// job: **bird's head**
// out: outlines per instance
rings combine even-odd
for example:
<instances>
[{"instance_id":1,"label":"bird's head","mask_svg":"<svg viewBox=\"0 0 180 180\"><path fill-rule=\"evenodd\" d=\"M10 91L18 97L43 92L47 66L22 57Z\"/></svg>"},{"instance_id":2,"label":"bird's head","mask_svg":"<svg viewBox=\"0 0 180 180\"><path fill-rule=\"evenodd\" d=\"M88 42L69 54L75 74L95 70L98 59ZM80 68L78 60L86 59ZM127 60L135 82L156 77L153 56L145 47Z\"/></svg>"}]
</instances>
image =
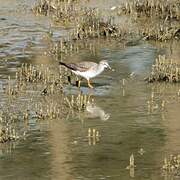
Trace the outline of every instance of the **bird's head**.
<instances>
[{"instance_id":1,"label":"bird's head","mask_svg":"<svg viewBox=\"0 0 180 180\"><path fill-rule=\"evenodd\" d=\"M105 68L107 68L111 69L110 65L108 64L107 60L101 60L99 64Z\"/></svg>"}]
</instances>

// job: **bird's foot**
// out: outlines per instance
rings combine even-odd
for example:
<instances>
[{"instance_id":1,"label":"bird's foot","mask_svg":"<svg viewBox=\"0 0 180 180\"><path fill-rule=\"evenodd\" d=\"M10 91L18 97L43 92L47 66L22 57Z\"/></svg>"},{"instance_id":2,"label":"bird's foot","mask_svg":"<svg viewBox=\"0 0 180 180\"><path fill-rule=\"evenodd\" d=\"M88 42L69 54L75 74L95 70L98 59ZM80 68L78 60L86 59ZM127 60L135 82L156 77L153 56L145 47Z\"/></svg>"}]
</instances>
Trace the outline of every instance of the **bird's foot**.
<instances>
[{"instance_id":1,"label":"bird's foot","mask_svg":"<svg viewBox=\"0 0 180 180\"><path fill-rule=\"evenodd\" d=\"M94 88L90 83L89 79L88 81L88 87L92 89Z\"/></svg>"}]
</instances>

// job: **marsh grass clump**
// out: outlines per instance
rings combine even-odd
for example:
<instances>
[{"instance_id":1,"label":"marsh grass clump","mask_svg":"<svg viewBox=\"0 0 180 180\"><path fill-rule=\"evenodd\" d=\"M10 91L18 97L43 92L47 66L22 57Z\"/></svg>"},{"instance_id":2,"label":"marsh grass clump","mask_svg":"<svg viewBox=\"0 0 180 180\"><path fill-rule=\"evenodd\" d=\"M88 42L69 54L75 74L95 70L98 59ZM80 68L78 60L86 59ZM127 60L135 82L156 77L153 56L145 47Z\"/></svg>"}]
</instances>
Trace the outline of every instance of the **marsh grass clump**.
<instances>
[{"instance_id":1,"label":"marsh grass clump","mask_svg":"<svg viewBox=\"0 0 180 180\"><path fill-rule=\"evenodd\" d=\"M34 104L34 106L31 110L33 115L32 117L38 120L57 119L68 116L68 115L71 110L73 117L79 113L85 110L88 102L91 99L86 97L88 96L80 93L81 94L68 96L63 93L59 95L55 94L50 96L46 96L45 99L41 99L40 102ZM57 99L58 96L58 101Z\"/></svg>"},{"instance_id":2,"label":"marsh grass clump","mask_svg":"<svg viewBox=\"0 0 180 180\"><path fill-rule=\"evenodd\" d=\"M44 65L43 64L39 65L26 64L22 64L22 65L18 70L16 74L16 86L19 87L23 86L26 87L31 84L33 84L39 86L41 90L40 90L42 95L53 94L57 91L62 90L64 85L67 81L67 76L70 74L67 72L59 66L58 65L55 69L54 66Z\"/></svg>"},{"instance_id":3,"label":"marsh grass clump","mask_svg":"<svg viewBox=\"0 0 180 180\"><path fill-rule=\"evenodd\" d=\"M15 87L12 81L10 76L8 76L8 80L6 90L5 88L5 93L10 96L16 96L18 93L18 86L16 85Z\"/></svg>"},{"instance_id":4,"label":"marsh grass clump","mask_svg":"<svg viewBox=\"0 0 180 180\"><path fill-rule=\"evenodd\" d=\"M120 15L123 14L130 15L130 16L138 26L140 35L144 37L147 40L155 40L164 41L172 39L180 39L180 28L179 24L180 16L180 4L178 0L170 1L164 0L166 1L157 0L159 1L149 0L132 0L134 1L129 1L125 3L120 6L118 14Z\"/></svg>"},{"instance_id":5,"label":"marsh grass clump","mask_svg":"<svg viewBox=\"0 0 180 180\"><path fill-rule=\"evenodd\" d=\"M6 143L4 142L14 141L19 139L19 135L18 134L15 126L14 121L15 120L13 116L9 115L5 115L7 114L1 112L0 115L0 143Z\"/></svg>"},{"instance_id":6,"label":"marsh grass clump","mask_svg":"<svg viewBox=\"0 0 180 180\"><path fill-rule=\"evenodd\" d=\"M163 163L162 169L165 173L173 175L180 176L180 156L179 154L177 155L170 155L170 157L168 158L164 158L164 165Z\"/></svg>"},{"instance_id":7,"label":"marsh grass clump","mask_svg":"<svg viewBox=\"0 0 180 180\"><path fill-rule=\"evenodd\" d=\"M61 116L61 109L60 105L62 105L62 103L59 103L59 104L56 102L51 100L51 102L49 99L48 103L41 103L43 102L35 104L35 110L34 108L35 113L34 118L41 119L55 119Z\"/></svg>"},{"instance_id":8,"label":"marsh grass clump","mask_svg":"<svg viewBox=\"0 0 180 180\"><path fill-rule=\"evenodd\" d=\"M72 23L78 15L79 13L79 9L76 4L79 2L76 0L39 0L34 6L32 9L32 11L36 14L41 14L46 16L50 16L53 20L53 21L57 23L57 22L68 23Z\"/></svg>"},{"instance_id":9,"label":"marsh grass clump","mask_svg":"<svg viewBox=\"0 0 180 180\"><path fill-rule=\"evenodd\" d=\"M179 64L171 59L167 59L165 56L161 56L161 54L156 60L154 65L152 65L152 70L151 74L146 80L149 82L163 81L168 82L172 82L176 83L180 82L180 64Z\"/></svg>"},{"instance_id":10,"label":"marsh grass clump","mask_svg":"<svg viewBox=\"0 0 180 180\"><path fill-rule=\"evenodd\" d=\"M86 106L88 100L86 95L80 94L76 97L72 95L68 101L68 95L65 95L64 88L66 84L67 75L66 71L59 66L46 65L42 65L22 64L22 66L17 70L15 78L8 77L6 85L4 89L4 96L3 105L0 109L0 142L3 143L10 141L15 141L22 137L23 128L19 129L19 123L24 122L25 126L24 129L26 129L28 125L32 120L37 123L44 120L60 119L66 117L69 111L70 110L76 113L83 111ZM16 94L11 92L17 92Z\"/></svg>"},{"instance_id":11,"label":"marsh grass clump","mask_svg":"<svg viewBox=\"0 0 180 180\"><path fill-rule=\"evenodd\" d=\"M74 110L80 111L84 111L86 108L87 104L90 100L92 98L88 97L87 97L86 93L85 95L81 93L80 92L77 96L71 95L71 97L67 98L69 97L65 97L65 102L66 100L67 104L69 107L70 108Z\"/></svg>"},{"instance_id":12,"label":"marsh grass clump","mask_svg":"<svg viewBox=\"0 0 180 180\"><path fill-rule=\"evenodd\" d=\"M21 93L27 89L33 88L34 86L38 86L40 91L42 95L53 94L54 94L57 89L58 91L63 89L63 85L67 80L66 79L67 73L60 67L56 67L54 70L54 67L43 65L44 64L38 65L26 64L22 64L20 68L17 70L15 79L11 79L9 75L8 80L6 86L4 87L5 91L5 95L6 94L12 97L16 97L21 94ZM33 86L30 85L33 84Z\"/></svg>"},{"instance_id":13,"label":"marsh grass clump","mask_svg":"<svg viewBox=\"0 0 180 180\"><path fill-rule=\"evenodd\" d=\"M10 141L14 141L19 139L19 136L17 134L15 129L9 129L8 127L4 127L0 129L0 143L4 143Z\"/></svg>"},{"instance_id":14,"label":"marsh grass clump","mask_svg":"<svg viewBox=\"0 0 180 180\"><path fill-rule=\"evenodd\" d=\"M37 14L41 14L48 15L56 22L63 23L64 26L69 25L73 26L73 30L69 31L71 40L85 39L89 38L110 37L121 37L125 38L125 37L129 32L128 33L128 28L123 27L117 23L115 23L115 16L110 13L112 12L107 12L105 16L99 8L92 8L83 6L80 2L74 3L76 2L70 1L71 2L65 1L49 1L45 0L43 1L39 1L39 3L35 6L33 11Z\"/></svg>"},{"instance_id":15,"label":"marsh grass clump","mask_svg":"<svg viewBox=\"0 0 180 180\"><path fill-rule=\"evenodd\" d=\"M172 22L170 23L166 21L163 21L155 19L149 19L143 18L138 22L140 22L139 25L140 28L139 31L140 36L143 36L144 40L150 40L165 41L173 39L180 39L180 29L179 24L175 23L177 22Z\"/></svg>"},{"instance_id":16,"label":"marsh grass clump","mask_svg":"<svg viewBox=\"0 0 180 180\"><path fill-rule=\"evenodd\" d=\"M39 104L35 104L28 107L32 108L36 115L39 119L50 118L55 118L59 116L61 107L59 106L72 108L75 110L81 110L86 107L87 102L90 99L86 97L88 95L78 94L76 98L73 94L70 98L64 94L64 87L67 83L70 75L68 70L59 66L55 68L48 65L47 66L43 65L22 64L22 66L18 70L16 74L16 79L14 79L14 83L10 82L13 81L9 76L7 84L4 92L9 91L11 96L13 87L18 87L23 86L23 93L18 89L22 88L17 89L19 96L23 96L31 92L33 98L33 92L38 94L37 100L40 101ZM23 119L28 119L29 115L27 114L28 110L24 108L23 115ZM33 104L35 100L29 97L31 102L28 104ZM45 102L41 102L41 99L43 100L45 98L46 100ZM58 96L59 101L56 100Z\"/></svg>"},{"instance_id":17,"label":"marsh grass clump","mask_svg":"<svg viewBox=\"0 0 180 180\"><path fill-rule=\"evenodd\" d=\"M17 80L22 81L34 83L40 82L43 83L47 84L45 83L51 82L54 77L52 72L51 72L49 67L45 67L42 63L42 65L23 64L22 65L20 69L19 67L19 71L18 69L16 76Z\"/></svg>"},{"instance_id":18,"label":"marsh grass clump","mask_svg":"<svg viewBox=\"0 0 180 180\"><path fill-rule=\"evenodd\" d=\"M121 27L114 23L114 17L112 16L103 17L99 11L99 9L84 9L82 15L82 17L78 19L78 21L77 26L72 34L72 39L76 40L79 39L95 38L102 37L120 37L124 35L123 29Z\"/></svg>"},{"instance_id":19,"label":"marsh grass clump","mask_svg":"<svg viewBox=\"0 0 180 180\"><path fill-rule=\"evenodd\" d=\"M158 1L150 0L132 0L134 1L129 1L124 4L121 5L121 11L122 11L126 14L137 13L137 17L144 16L149 17L153 17L155 16L160 19L170 19L179 20L180 18L179 10L180 6L180 2L176 0L171 1L165 0L156 0Z\"/></svg>"},{"instance_id":20,"label":"marsh grass clump","mask_svg":"<svg viewBox=\"0 0 180 180\"><path fill-rule=\"evenodd\" d=\"M134 35L138 37L140 36L147 40L153 40L164 41L172 39L180 39L180 28L179 24L180 16L180 4L178 0L169 1L167 0L164 1L160 0L156 1L152 0L136 0L128 1L122 4L116 8L116 13L112 13L111 10L107 11L106 13L98 8L85 7L82 2L71 1L53 0L52 1L46 0L41 0L34 6L33 11L37 14L41 14L50 16L54 21L64 25L65 26L70 25L73 30L69 31L71 40L85 39L89 38L110 37L114 37L124 39L128 38L130 34ZM118 16L124 16L124 14L130 17L131 24L136 25L136 28L130 28L125 20L124 24L117 22Z\"/></svg>"},{"instance_id":21,"label":"marsh grass clump","mask_svg":"<svg viewBox=\"0 0 180 180\"><path fill-rule=\"evenodd\" d=\"M12 94L13 93L7 94L7 98L4 99L4 103L3 107L0 107L0 143L3 143L11 141L15 141L21 138L28 126L32 120L36 123L41 123L39 122L46 121L56 119L62 119L69 115L69 111L72 112L73 117L82 111L84 111L89 100L91 99L81 93L77 95L67 96L64 91L65 81L62 79L65 78L65 70L59 70L60 67L57 67L57 72L55 67L40 65L23 64L17 71L15 79L13 79L10 77L8 78L6 86L5 91L11 92L14 87L20 86L16 89L18 93L15 98ZM22 128L22 122L23 122L26 127ZM19 129L19 122L21 125L21 129ZM14 98L10 98L13 96Z\"/></svg>"}]
</instances>

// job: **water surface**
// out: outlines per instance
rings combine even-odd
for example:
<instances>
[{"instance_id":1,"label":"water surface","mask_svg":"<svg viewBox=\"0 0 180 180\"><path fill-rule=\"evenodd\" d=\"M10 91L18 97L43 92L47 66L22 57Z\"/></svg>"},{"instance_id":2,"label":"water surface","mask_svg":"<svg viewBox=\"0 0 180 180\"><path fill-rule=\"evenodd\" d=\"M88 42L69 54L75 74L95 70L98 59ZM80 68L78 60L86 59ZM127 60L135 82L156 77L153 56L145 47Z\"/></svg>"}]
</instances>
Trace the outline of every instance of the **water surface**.
<instances>
[{"instance_id":1,"label":"water surface","mask_svg":"<svg viewBox=\"0 0 180 180\"><path fill-rule=\"evenodd\" d=\"M52 120L46 119L41 121L37 121L32 118L25 125L22 120L16 124L22 129L26 129L27 133L27 137L16 142L11 142L0 145L0 179L6 180L15 179L21 180L28 179L84 179L120 179L127 180L132 178L144 180L149 179L155 180L168 179L173 179L163 175L161 169L164 157L174 153L178 153L180 148L179 135L180 130L179 119L180 98L176 95L180 87L178 84L159 84L161 83L149 84L143 80L149 73L152 65L159 52L163 51L168 53L169 50L152 44L141 41L132 45L125 45L121 42L107 41L103 40L99 42L92 41L98 46L94 54L87 48L81 51L73 57L69 57L66 61L93 60L97 62L101 59L108 59L112 67L116 71L107 71L93 80L95 88L92 91L87 88L86 81L82 84L81 91L89 96L94 97L95 103L89 104L87 110L74 115L70 113L63 118ZM50 19L43 17L37 17L33 15L29 9L31 4L27 1L5 1L1 0L0 15L0 58L0 97L1 109L6 106L12 106L15 108L21 104L22 100L26 101L29 97L25 96L17 100L17 104L5 104L7 100L3 92L3 88L7 78L10 74L14 78L18 67L24 62L57 65L53 57L43 56L48 46L48 41L42 40L49 30ZM98 130L101 136L99 140L87 137L89 128ZM134 173L125 168L129 165L129 158L132 153L134 155L136 167ZM80 92L76 87L68 86L65 89L67 94L76 94ZM64 35L64 30L60 29L57 33L59 37ZM139 151L142 147L145 152L142 156ZM18 7L26 8L22 11L18 11ZM34 92L38 99L40 95L36 92ZM165 107L162 107L162 101L165 101ZM147 105L149 101L151 106ZM177 55L179 51L175 51Z\"/></svg>"}]
</instances>

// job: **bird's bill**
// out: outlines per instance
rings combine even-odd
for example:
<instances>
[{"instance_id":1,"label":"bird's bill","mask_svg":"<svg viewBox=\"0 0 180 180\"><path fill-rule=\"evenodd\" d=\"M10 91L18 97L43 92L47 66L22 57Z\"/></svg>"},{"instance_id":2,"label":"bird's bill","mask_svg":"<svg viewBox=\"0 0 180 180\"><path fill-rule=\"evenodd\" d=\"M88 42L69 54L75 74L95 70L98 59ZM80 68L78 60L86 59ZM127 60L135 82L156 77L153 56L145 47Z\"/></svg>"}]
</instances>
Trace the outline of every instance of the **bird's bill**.
<instances>
[{"instance_id":1,"label":"bird's bill","mask_svg":"<svg viewBox=\"0 0 180 180\"><path fill-rule=\"evenodd\" d=\"M107 67L111 70L112 69L109 65L108 63Z\"/></svg>"}]
</instances>

